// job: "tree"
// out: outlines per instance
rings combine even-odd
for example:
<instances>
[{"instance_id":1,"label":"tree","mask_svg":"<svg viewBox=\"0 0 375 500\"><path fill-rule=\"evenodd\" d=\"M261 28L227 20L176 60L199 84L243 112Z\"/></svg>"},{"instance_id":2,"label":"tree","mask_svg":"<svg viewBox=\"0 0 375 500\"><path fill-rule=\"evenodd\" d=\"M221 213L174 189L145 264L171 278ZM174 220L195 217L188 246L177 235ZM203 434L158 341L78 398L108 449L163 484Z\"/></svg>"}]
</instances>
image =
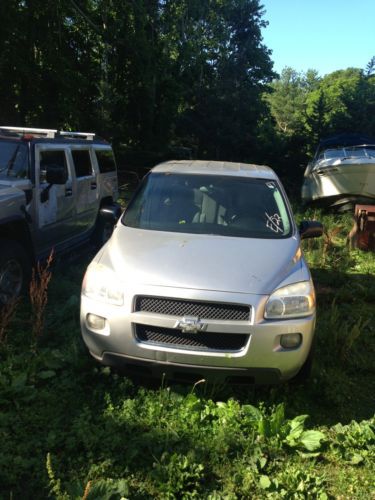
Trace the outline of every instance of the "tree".
<instances>
[{"instance_id":1,"label":"tree","mask_svg":"<svg viewBox=\"0 0 375 500\"><path fill-rule=\"evenodd\" d=\"M265 112L265 106L261 99L266 84L273 76L270 52L262 45L261 29L266 24L261 18L263 12L257 0L215 0L211 2L189 1L168 2L179 6L180 12L181 44L177 52L176 62L182 69L182 82L187 82L183 89L183 99L180 104L176 134L196 148L199 156L211 158L232 160L250 158L254 155L257 123Z\"/></svg>"},{"instance_id":2,"label":"tree","mask_svg":"<svg viewBox=\"0 0 375 500\"><path fill-rule=\"evenodd\" d=\"M365 72L366 76L370 76L374 74L375 70L375 56L373 56L370 60L366 67Z\"/></svg>"},{"instance_id":3,"label":"tree","mask_svg":"<svg viewBox=\"0 0 375 500\"><path fill-rule=\"evenodd\" d=\"M307 95L318 87L319 83L319 78L316 71L310 70L305 74L296 71L289 67L285 67L282 71L280 78L272 82L271 86L271 93L265 97L270 105L270 111L275 120L277 128L281 133L287 136L292 136L296 134L303 134L305 125L306 111L306 101Z\"/></svg>"}]
</instances>

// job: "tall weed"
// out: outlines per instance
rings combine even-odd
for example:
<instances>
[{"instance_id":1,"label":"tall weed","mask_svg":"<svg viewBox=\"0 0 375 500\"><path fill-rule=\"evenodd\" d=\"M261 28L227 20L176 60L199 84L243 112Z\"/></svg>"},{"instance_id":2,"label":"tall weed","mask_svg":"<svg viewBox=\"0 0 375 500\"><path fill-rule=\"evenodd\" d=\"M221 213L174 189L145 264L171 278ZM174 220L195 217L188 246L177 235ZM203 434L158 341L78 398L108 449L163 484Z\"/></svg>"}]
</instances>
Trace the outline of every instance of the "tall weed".
<instances>
[{"instance_id":1,"label":"tall weed","mask_svg":"<svg viewBox=\"0 0 375 500\"><path fill-rule=\"evenodd\" d=\"M44 266L38 261L36 268L33 269L32 278L29 290L30 300L32 307L32 337L35 346L38 338L43 334L45 316L45 311L48 300L48 287L52 276L51 267L53 260L54 252L52 250Z\"/></svg>"},{"instance_id":2,"label":"tall weed","mask_svg":"<svg viewBox=\"0 0 375 500\"><path fill-rule=\"evenodd\" d=\"M12 320L15 315L19 301L16 297L9 302L0 309L0 345L4 345L6 343L7 333L8 328Z\"/></svg>"}]
</instances>

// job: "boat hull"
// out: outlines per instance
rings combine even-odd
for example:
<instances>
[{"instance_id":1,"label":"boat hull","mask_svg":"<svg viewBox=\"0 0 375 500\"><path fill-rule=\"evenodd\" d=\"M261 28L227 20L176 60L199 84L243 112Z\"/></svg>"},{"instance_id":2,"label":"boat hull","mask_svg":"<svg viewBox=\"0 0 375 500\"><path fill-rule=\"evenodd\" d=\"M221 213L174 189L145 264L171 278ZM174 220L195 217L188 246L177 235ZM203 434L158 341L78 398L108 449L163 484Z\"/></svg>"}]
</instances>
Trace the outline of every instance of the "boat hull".
<instances>
[{"instance_id":1,"label":"boat hull","mask_svg":"<svg viewBox=\"0 0 375 500\"><path fill-rule=\"evenodd\" d=\"M349 160L337 161L331 163L317 164L306 174L302 188L302 199L303 203L320 202L325 205L339 204L341 199L345 203L349 200L356 202L364 202L375 203L375 161L369 161L367 159L354 162Z\"/></svg>"}]
</instances>

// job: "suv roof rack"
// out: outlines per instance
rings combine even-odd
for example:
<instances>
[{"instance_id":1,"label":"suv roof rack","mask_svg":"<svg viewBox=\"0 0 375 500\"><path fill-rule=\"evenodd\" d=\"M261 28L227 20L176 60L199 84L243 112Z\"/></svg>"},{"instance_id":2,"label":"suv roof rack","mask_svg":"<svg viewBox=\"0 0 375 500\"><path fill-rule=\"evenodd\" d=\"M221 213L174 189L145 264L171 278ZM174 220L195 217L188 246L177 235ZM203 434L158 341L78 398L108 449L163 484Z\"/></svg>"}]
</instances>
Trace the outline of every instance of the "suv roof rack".
<instances>
[{"instance_id":1,"label":"suv roof rack","mask_svg":"<svg viewBox=\"0 0 375 500\"><path fill-rule=\"evenodd\" d=\"M21 135L30 134L34 134L39 136L43 136L49 138L54 138L56 133L57 133L57 130L51 129L45 129L33 128L23 127L1 126L0 127L1 131L13 133Z\"/></svg>"},{"instance_id":2,"label":"suv roof rack","mask_svg":"<svg viewBox=\"0 0 375 500\"><path fill-rule=\"evenodd\" d=\"M23 136L24 135L30 134L34 135L38 137L51 138L59 138L57 137L84 139L89 140L93 140L96 134L91 132L78 132L64 131L60 131L56 129L44 129L38 128L20 127L4 126L0 126L0 132L10 133Z\"/></svg>"},{"instance_id":3,"label":"suv roof rack","mask_svg":"<svg viewBox=\"0 0 375 500\"><path fill-rule=\"evenodd\" d=\"M95 133L89 132L80 132L62 131L57 131L58 135L61 136L73 138L85 138L88 140L93 140L94 136L95 138Z\"/></svg>"}]
</instances>

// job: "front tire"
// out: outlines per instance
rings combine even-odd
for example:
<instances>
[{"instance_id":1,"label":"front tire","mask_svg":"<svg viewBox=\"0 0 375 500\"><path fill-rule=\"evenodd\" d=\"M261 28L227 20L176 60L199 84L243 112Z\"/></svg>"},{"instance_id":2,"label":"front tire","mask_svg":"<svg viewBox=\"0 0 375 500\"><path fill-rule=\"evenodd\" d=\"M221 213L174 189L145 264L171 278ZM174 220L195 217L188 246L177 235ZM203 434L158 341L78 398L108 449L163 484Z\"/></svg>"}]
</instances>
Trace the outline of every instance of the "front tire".
<instances>
[{"instance_id":1,"label":"front tire","mask_svg":"<svg viewBox=\"0 0 375 500\"><path fill-rule=\"evenodd\" d=\"M31 275L31 263L27 254L21 245L17 242L5 239L0 239L0 306L5 305L13 299L17 298L22 292L26 291Z\"/></svg>"},{"instance_id":2,"label":"front tire","mask_svg":"<svg viewBox=\"0 0 375 500\"><path fill-rule=\"evenodd\" d=\"M307 382L311 375L313 365L314 351L314 345L312 345L310 349L310 351L304 363L298 373L292 378L291 382L298 385Z\"/></svg>"}]
</instances>

